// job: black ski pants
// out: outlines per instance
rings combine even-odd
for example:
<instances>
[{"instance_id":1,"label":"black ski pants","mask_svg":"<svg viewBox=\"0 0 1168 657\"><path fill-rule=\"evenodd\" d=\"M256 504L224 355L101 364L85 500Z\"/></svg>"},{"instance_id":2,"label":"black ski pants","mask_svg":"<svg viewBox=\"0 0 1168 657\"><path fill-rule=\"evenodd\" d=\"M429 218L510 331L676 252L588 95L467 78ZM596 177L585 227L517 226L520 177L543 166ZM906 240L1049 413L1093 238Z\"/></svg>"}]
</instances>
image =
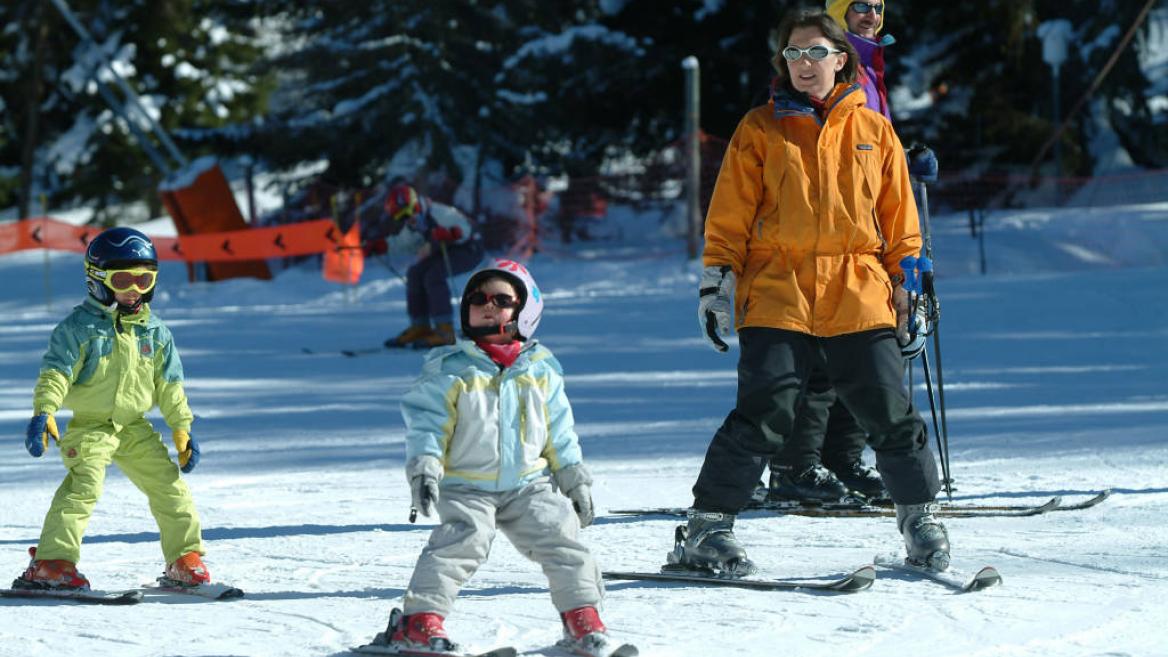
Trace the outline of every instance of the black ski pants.
<instances>
[{"instance_id":1,"label":"black ski pants","mask_svg":"<svg viewBox=\"0 0 1168 657\"><path fill-rule=\"evenodd\" d=\"M797 412L794 426L781 451L771 461L772 466L790 466L796 473L820 463L833 470L842 470L852 463L860 461L868 438L852 414L840 400L825 370L817 366L812 369L802 403Z\"/></svg>"},{"instance_id":2,"label":"black ski pants","mask_svg":"<svg viewBox=\"0 0 1168 657\"><path fill-rule=\"evenodd\" d=\"M779 329L753 327L740 330L737 404L714 435L693 492L695 509L736 514L745 506L769 459L780 451L791 432L811 371L817 365L822 368L843 404L853 413L875 453L877 467L894 503L917 504L932 501L941 487L933 454L928 448L926 425L911 404L903 380L903 360L893 329L878 329L825 338Z\"/></svg>"}]
</instances>

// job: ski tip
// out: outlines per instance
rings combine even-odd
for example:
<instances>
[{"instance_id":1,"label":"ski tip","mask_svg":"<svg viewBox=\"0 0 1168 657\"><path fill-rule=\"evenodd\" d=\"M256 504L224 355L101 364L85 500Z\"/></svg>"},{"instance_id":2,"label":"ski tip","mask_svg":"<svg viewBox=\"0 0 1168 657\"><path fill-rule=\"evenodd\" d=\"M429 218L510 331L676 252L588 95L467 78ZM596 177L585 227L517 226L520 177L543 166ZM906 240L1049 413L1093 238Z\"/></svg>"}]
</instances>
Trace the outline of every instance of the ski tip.
<instances>
[{"instance_id":1,"label":"ski tip","mask_svg":"<svg viewBox=\"0 0 1168 657\"><path fill-rule=\"evenodd\" d=\"M985 566L979 570L965 587L966 591L971 592L978 591L1002 584L1003 580L999 572L993 566Z\"/></svg>"},{"instance_id":2,"label":"ski tip","mask_svg":"<svg viewBox=\"0 0 1168 657\"><path fill-rule=\"evenodd\" d=\"M1113 489L1108 488L1101 491L1093 497L1082 503L1093 506L1109 498L1113 494Z\"/></svg>"},{"instance_id":3,"label":"ski tip","mask_svg":"<svg viewBox=\"0 0 1168 657\"><path fill-rule=\"evenodd\" d=\"M113 600L112 604L136 604L142 602L144 598L143 592L138 591L129 591L111 599Z\"/></svg>"},{"instance_id":4,"label":"ski tip","mask_svg":"<svg viewBox=\"0 0 1168 657\"><path fill-rule=\"evenodd\" d=\"M872 586L876 579L876 571L874 565L865 565L851 573L846 579L842 580L840 584L835 590L846 592L857 592L866 590Z\"/></svg>"}]
</instances>

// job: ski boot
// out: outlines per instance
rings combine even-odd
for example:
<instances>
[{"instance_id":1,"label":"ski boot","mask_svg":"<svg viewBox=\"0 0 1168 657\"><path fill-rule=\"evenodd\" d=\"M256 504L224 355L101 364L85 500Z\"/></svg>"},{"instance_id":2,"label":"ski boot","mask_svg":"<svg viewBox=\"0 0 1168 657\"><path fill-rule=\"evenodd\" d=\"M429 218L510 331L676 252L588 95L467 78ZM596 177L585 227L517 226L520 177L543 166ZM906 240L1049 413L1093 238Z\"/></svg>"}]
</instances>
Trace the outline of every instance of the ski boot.
<instances>
[{"instance_id":1,"label":"ski boot","mask_svg":"<svg viewBox=\"0 0 1168 657\"><path fill-rule=\"evenodd\" d=\"M562 613L563 637L559 645L579 654L591 657L634 657L639 653L634 646L627 644L621 645L612 641L594 606L584 606Z\"/></svg>"},{"instance_id":2,"label":"ski boot","mask_svg":"<svg viewBox=\"0 0 1168 657\"><path fill-rule=\"evenodd\" d=\"M384 346L391 349L402 348L413 348L417 342L430 338L434 332L429 325L422 324L412 324L396 336L386 340Z\"/></svg>"},{"instance_id":3,"label":"ski boot","mask_svg":"<svg viewBox=\"0 0 1168 657\"><path fill-rule=\"evenodd\" d=\"M907 562L939 571L948 569L950 561L950 547L946 527L933 515L937 507L936 503L926 503L909 505L895 504L898 529L904 538L907 551Z\"/></svg>"},{"instance_id":4,"label":"ski boot","mask_svg":"<svg viewBox=\"0 0 1168 657\"><path fill-rule=\"evenodd\" d=\"M448 322L443 322L437 324L431 332L415 341L413 345L416 348L431 348L440 346L451 345L455 343L455 337L452 323Z\"/></svg>"},{"instance_id":5,"label":"ski boot","mask_svg":"<svg viewBox=\"0 0 1168 657\"><path fill-rule=\"evenodd\" d=\"M855 461L847 465L830 469L840 482L853 494L861 497L870 503L889 499L889 495L884 485L880 474L874 467L865 465L859 461Z\"/></svg>"},{"instance_id":6,"label":"ski boot","mask_svg":"<svg viewBox=\"0 0 1168 657\"><path fill-rule=\"evenodd\" d=\"M387 629L384 634L388 644L407 649L420 649L438 652L459 653L460 647L450 640L443 626L444 617L434 612L420 612L406 616L401 609L394 608L391 612Z\"/></svg>"},{"instance_id":7,"label":"ski boot","mask_svg":"<svg viewBox=\"0 0 1168 657\"><path fill-rule=\"evenodd\" d=\"M64 560L36 560L36 547L30 547L28 551L31 559L30 565L22 575L13 581L11 588L29 590L47 589L56 590L90 590L90 583L84 575L77 571L74 563Z\"/></svg>"},{"instance_id":8,"label":"ski boot","mask_svg":"<svg viewBox=\"0 0 1168 657\"><path fill-rule=\"evenodd\" d=\"M817 463L797 471L791 466L777 465L772 462L771 469L769 501L781 501L788 500L816 502L840 502L848 493L848 489L836 476L833 472Z\"/></svg>"},{"instance_id":9,"label":"ski boot","mask_svg":"<svg viewBox=\"0 0 1168 657\"><path fill-rule=\"evenodd\" d=\"M201 560L199 553L195 552L188 552L166 567L164 577L160 578L160 582L165 585L190 588L211 583L211 577L209 571Z\"/></svg>"},{"instance_id":10,"label":"ski boot","mask_svg":"<svg viewBox=\"0 0 1168 657\"><path fill-rule=\"evenodd\" d=\"M690 508L687 525L677 527L675 534L675 547L667 556L667 564L661 571L697 572L721 577L736 578L747 577L757 572L757 566L747 558L745 549L738 541L733 532L733 527L736 516L732 514L702 511Z\"/></svg>"}]
</instances>

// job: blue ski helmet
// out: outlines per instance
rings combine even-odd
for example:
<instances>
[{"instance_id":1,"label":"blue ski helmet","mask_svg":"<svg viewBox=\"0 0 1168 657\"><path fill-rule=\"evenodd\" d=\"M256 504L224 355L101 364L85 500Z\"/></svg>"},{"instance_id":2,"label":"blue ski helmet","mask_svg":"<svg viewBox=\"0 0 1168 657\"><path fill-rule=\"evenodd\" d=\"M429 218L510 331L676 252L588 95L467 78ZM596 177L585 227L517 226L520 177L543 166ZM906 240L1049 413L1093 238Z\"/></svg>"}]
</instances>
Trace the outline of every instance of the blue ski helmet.
<instances>
[{"instance_id":1,"label":"blue ski helmet","mask_svg":"<svg viewBox=\"0 0 1168 657\"><path fill-rule=\"evenodd\" d=\"M135 229L126 227L115 227L106 230L95 237L89 244L85 255L87 287L90 295L100 303L108 306L115 302L115 293L100 280L89 273L90 268L102 270L129 268L142 265L157 267L158 260L155 248L151 241L146 235ZM142 301L149 302L153 297L154 288L142 295Z\"/></svg>"}]
</instances>

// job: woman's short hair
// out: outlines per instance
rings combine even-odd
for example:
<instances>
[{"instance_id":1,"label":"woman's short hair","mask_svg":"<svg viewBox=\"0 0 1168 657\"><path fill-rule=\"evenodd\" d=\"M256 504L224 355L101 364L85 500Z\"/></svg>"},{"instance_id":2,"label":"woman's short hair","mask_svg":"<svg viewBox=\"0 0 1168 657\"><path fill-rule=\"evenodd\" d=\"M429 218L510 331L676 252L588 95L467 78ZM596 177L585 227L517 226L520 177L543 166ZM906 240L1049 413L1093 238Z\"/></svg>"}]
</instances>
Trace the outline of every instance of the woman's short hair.
<instances>
[{"instance_id":1,"label":"woman's short hair","mask_svg":"<svg viewBox=\"0 0 1168 657\"><path fill-rule=\"evenodd\" d=\"M815 9L800 9L788 13L770 37L775 54L772 59L772 65L776 71L777 87L793 91L786 62L781 51L789 45L790 35L795 29L807 27L818 29L835 48L847 54L847 60L843 68L836 72L835 83L854 82L857 77L859 58L858 52L847 38L844 32L833 19L821 10Z\"/></svg>"}]
</instances>

